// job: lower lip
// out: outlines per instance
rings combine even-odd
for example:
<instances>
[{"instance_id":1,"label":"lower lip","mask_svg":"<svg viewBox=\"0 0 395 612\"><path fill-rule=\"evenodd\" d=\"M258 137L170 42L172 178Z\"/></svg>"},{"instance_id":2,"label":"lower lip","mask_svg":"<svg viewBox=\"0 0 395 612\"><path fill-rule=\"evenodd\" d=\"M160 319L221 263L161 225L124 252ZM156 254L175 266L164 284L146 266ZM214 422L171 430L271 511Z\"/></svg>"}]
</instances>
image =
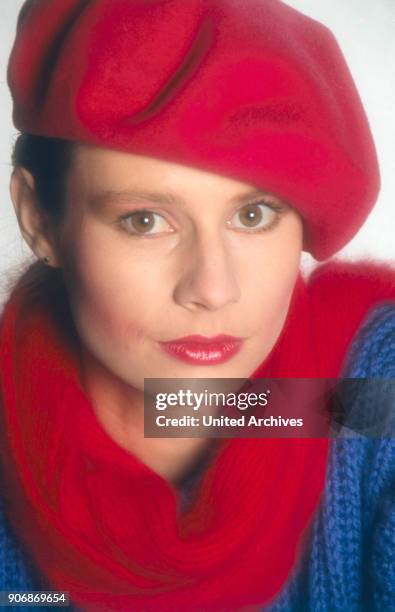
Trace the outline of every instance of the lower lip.
<instances>
[{"instance_id":1,"label":"lower lip","mask_svg":"<svg viewBox=\"0 0 395 612\"><path fill-rule=\"evenodd\" d=\"M231 359L240 351L243 341L241 340L219 342L203 344L205 343L162 343L161 345L166 353L184 362L191 364L217 365L225 362Z\"/></svg>"}]
</instances>

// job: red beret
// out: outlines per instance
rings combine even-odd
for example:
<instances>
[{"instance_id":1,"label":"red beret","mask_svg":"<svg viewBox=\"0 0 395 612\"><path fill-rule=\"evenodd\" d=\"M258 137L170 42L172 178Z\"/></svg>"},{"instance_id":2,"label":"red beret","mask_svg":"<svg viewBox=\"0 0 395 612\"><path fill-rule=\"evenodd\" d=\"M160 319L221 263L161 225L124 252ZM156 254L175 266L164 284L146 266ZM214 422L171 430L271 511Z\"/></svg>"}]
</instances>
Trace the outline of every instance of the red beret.
<instances>
[{"instance_id":1,"label":"red beret","mask_svg":"<svg viewBox=\"0 0 395 612\"><path fill-rule=\"evenodd\" d=\"M380 181L375 149L364 110L344 58L333 36L325 27L277 0L28 0L22 8L8 74L14 105L14 122L19 131L73 140L183 163L251 183L280 197L300 212L305 224L304 247L319 260L329 257L349 241L365 220L376 199Z\"/></svg>"}]
</instances>

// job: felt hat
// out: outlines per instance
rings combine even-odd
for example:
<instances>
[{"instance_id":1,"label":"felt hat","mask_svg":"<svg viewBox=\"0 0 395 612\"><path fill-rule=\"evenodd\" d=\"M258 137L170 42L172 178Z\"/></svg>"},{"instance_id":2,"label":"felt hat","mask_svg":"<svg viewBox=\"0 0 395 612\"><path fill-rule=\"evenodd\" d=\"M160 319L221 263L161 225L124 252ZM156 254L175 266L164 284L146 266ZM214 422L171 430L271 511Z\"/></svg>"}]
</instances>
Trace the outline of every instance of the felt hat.
<instances>
[{"instance_id":1,"label":"felt hat","mask_svg":"<svg viewBox=\"0 0 395 612\"><path fill-rule=\"evenodd\" d=\"M304 248L322 261L344 246L363 224L377 197L380 181L376 153L366 116L351 76L337 42L327 28L277 0L28 0L22 9L7 74L14 104L14 124L22 132L67 139L182 163L248 182L276 195L299 211L304 221Z\"/></svg>"}]
</instances>

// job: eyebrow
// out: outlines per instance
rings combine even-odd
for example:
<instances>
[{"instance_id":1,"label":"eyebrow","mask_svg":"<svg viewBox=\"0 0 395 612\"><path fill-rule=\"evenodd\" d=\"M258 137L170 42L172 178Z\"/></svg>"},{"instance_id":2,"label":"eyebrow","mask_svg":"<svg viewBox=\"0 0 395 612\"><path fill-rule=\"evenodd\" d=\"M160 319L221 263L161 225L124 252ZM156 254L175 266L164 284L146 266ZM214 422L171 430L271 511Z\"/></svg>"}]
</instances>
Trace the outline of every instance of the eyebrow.
<instances>
[{"instance_id":1,"label":"eyebrow","mask_svg":"<svg viewBox=\"0 0 395 612\"><path fill-rule=\"evenodd\" d=\"M122 200L128 202L135 201L148 202L160 204L177 205L185 205L185 200L181 197L170 192L160 192L145 190L129 190L118 191L106 190L98 194L94 195L91 201L93 206L100 209L104 207L113 200ZM231 198L230 204L241 204L258 197L276 197L260 189L254 189L250 191Z\"/></svg>"}]
</instances>

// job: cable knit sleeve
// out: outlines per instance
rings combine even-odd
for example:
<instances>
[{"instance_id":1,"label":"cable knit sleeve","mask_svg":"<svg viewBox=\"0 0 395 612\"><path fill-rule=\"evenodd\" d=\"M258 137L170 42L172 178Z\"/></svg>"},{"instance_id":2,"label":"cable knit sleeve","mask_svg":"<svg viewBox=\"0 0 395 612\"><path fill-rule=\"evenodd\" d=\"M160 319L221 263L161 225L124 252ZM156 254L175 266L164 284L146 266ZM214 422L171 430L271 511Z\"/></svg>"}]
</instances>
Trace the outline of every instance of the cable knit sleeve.
<instances>
[{"instance_id":1,"label":"cable knit sleeve","mask_svg":"<svg viewBox=\"0 0 395 612\"><path fill-rule=\"evenodd\" d=\"M341 437L332 440L328 463L326 484L322 499L312 525L310 542L281 593L269 608L262 608L271 612L395 612L395 432L393 428L395 407L395 303L387 302L370 310L349 350L343 377L366 379L366 384L358 385L349 408L353 427L358 424L358 411L363 420L367 411L375 411L380 415L379 424L386 415L386 435L374 437L359 435L353 438ZM381 381L383 385L369 384L369 378Z\"/></svg>"},{"instance_id":2,"label":"cable knit sleeve","mask_svg":"<svg viewBox=\"0 0 395 612\"><path fill-rule=\"evenodd\" d=\"M346 376L356 378L395 378L395 302L385 302L371 311L360 328L358 335L353 344L350 350L346 364Z\"/></svg>"},{"instance_id":3,"label":"cable knit sleeve","mask_svg":"<svg viewBox=\"0 0 395 612\"><path fill-rule=\"evenodd\" d=\"M376 308L367 319L350 354L349 369L349 376L358 377L367 376L377 379L381 379L385 389L381 404L385 406L386 414L380 416L380 421L383 425L383 437L371 441L372 449L371 458L364 475L366 482L365 501L366 505L365 520L366 525L365 544L366 553L363 561L366 569L365 579L362 585L364 600L370 602L369 611L395 611L395 304L388 303Z\"/></svg>"}]
</instances>

